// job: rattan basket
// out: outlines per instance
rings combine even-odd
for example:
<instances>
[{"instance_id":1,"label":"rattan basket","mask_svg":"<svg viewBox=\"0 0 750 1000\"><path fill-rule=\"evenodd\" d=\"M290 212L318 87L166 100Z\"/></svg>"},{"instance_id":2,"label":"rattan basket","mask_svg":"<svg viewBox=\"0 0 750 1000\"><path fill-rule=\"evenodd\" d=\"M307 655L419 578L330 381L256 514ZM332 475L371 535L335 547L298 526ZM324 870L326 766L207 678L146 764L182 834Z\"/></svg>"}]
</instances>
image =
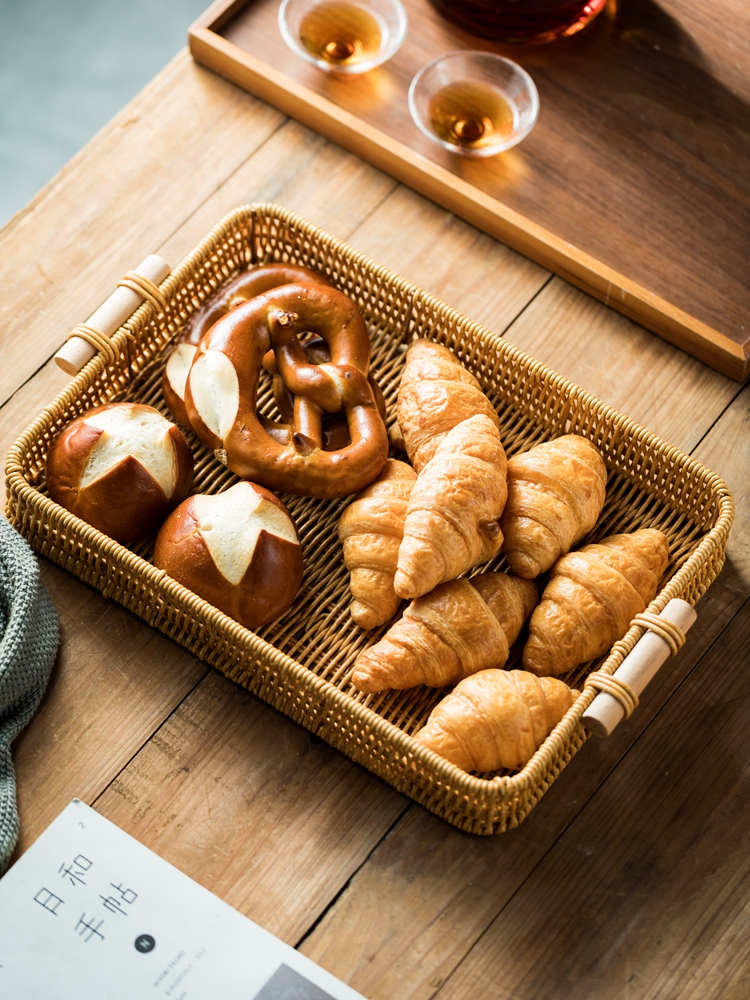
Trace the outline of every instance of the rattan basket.
<instances>
[{"instance_id":1,"label":"rattan basket","mask_svg":"<svg viewBox=\"0 0 750 1000\"><path fill-rule=\"evenodd\" d=\"M579 720L596 693L588 687L523 770L470 776L411 739L444 692L426 688L364 696L347 681L355 656L385 632L363 633L348 616L349 587L335 528L345 501L326 501L284 496L300 530L305 556L305 573L300 594L286 615L254 635L150 564L151 542L127 549L51 502L45 490L45 462L50 444L62 427L89 407L117 399L149 403L168 415L160 390L162 367L172 338L196 310L224 281L252 264L274 260L304 264L325 274L357 303L369 325L373 348L373 372L393 413L406 344L416 337L430 338L452 349L477 377L500 414L502 439L509 455L564 432L583 434L600 447L609 471L606 506L589 542L612 532L657 526L670 537L671 561L651 610L659 612L673 596L696 603L721 569L733 513L732 498L723 482L704 467L454 310L286 210L266 204L242 207L228 215L160 286L168 307L144 303L115 335L116 361L97 355L15 443L7 457L7 516L37 551L136 613L222 672L451 823L473 833L490 834L514 827L523 819L588 737ZM191 434L196 461L196 492L218 492L236 480ZM613 672L644 631L634 625L608 655L564 678L578 687L593 668ZM273 398L267 389L260 396L263 412L273 414ZM504 567L500 557L490 567Z\"/></svg>"}]
</instances>

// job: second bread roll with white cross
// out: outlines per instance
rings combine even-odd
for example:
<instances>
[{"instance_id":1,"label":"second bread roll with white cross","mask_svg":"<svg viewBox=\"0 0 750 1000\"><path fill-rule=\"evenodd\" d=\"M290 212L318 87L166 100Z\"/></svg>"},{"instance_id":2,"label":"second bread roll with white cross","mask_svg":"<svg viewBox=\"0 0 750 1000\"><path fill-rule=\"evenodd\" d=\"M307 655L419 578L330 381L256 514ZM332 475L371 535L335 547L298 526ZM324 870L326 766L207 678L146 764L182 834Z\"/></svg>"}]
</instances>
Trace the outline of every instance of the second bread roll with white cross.
<instances>
[{"instance_id":1,"label":"second bread roll with white cross","mask_svg":"<svg viewBox=\"0 0 750 1000\"><path fill-rule=\"evenodd\" d=\"M250 482L239 482L221 494L191 496L168 518L157 536L153 562L173 578L247 628L256 629L280 617L291 605L299 590L303 567L302 552L296 527L285 505L266 489Z\"/></svg>"}]
</instances>

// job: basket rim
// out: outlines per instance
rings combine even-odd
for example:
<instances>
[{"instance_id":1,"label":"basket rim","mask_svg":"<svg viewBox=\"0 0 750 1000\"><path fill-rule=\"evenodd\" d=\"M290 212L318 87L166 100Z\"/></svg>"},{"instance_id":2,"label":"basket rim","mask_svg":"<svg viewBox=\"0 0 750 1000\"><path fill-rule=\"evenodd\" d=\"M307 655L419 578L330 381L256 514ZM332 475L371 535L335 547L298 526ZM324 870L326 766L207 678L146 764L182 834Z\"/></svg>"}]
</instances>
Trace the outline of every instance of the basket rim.
<instances>
[{"instance_id":1,"label":"basket rim","mask_svg":"<svg viewBox=\"0 0 750 1000\"><path fill-rule=\"evenodd\" d=\"M98 352L38 415L7 451L5 467L7 493L39 507L92 545L147 579L156 592L176 599L252 653L274 663L333 704L355 714L370 730L459 790L462 794L504 799L519 795L545 775L580 729L580 717L597 693L590 687L578 694L570 709L522 769L514 774L482 779L450 763L364 704L227 616L144 559L45 497L23 476L23 458L31 441L38 439L58 408L70 406L106 368L105 358ZM251 222L250 251L254 254L254 220L273 219L296 228L402 292L410 302L407 330L416 304L434 310L444 322L490 343L511 364L518 365L566 395L568 411L576 405L595 415L600 423L616 423L623 437L658 453L688 476L699 479L710 493L716 505L715 521L647 609L659 613L671 598L679 595L696 569L724 550L734 515L734 501L725 482L703 464L557 372L437 298L286 208L267 201L242 205L228 212L171 272L160 287L168 301L209 257L216 243L242 223ZM633 624L598 669L612 673L645 630ZM146 300L113 336L119 344L142 327L158 309Z\"/></svg>"}]
</instances>

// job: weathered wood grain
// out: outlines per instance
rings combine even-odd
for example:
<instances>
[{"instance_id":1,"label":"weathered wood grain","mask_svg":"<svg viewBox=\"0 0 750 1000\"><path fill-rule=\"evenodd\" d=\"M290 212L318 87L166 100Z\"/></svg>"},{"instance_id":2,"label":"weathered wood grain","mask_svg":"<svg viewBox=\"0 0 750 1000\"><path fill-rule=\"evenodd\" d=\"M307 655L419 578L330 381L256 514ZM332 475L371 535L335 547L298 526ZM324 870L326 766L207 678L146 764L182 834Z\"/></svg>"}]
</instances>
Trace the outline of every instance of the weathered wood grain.
<instances>
[{"instance_id":1,"label":"weathered wood grain","mask_svg":"<svg viewBox=\"0 0 750 1000\"><path fill-rule=\"evenodd\" d=\"M723 477L732 492L735 501L736 515L727 550L727 563L720 579L724 585L734 593L736 600L743 600L750 592L750 386L746 386L723 415L711 428L694 452L696 458ZM712 595L710 590L706 599Z\"/></svg>"},{"instance_id":2,"label":"weathered wood grain","mask_svg":"<svg viewBox=\"0 0 750 1000\"><path fill-rule=\"evenodd\" d=\"M672 997L687 1000L716 1000L739 995L750 980L750 840L746 820L750 803L750 707L744 658L750 627L750 600L641 738L637 753L631 753L563 835L437 995L442 1000L461 1000L488 995L516 1000L557 1000L563 992L580 1000L609 1000Z\"/></svg>"},{"instance_id":3,"label":"weathered wood grain","mask_svg":"<svg viewBox=\"0 0 750 1000\"><path fill-rule=\"evenodd\" d=\"M351 234L397 186L394 180L358 158L289 119L260 149L255 152L208 198L197 204L189 218L157 250L174 265L197 244L226 213L243 204L262 201L276 202L300 214L339 238L347 239Z\"/></svg>"},{"instance_id":4,"label":"weathered wood grain","mask_svg":"<svg viewBox=\"0 0 750 1000\"><path fill-rule=\"evenodd\" d=\"M422 196L400 184L381 207L356 230L352 240L358 249L495 332L501 333L551 277L549 272L465 222L439 208Z\"/></svg>"},{"instance_id":5,"label":"weathered wood grain","mask_svg":"<svg viewBox=\"0 0 750 1000\"><path fill-rule=\"evenodd\" d=\"M684 451L691 452L724 409L740 391L737 383L713 370L676 348L666 344L641 327L559 279L554 277L506 332L506 340L575 382Z\"/></svg>"},{"instance_id":6,"label":"weathered wood grain","mask_svg":"<svg viewBox=\"0 0 750 1000\"><path fill-rule=\"evenodd\" d=\"M405 797L216 672L211 672L100 798L95 808L149 847L248 916L288 942L297 942L407 805Z\"/></svg>"}]
</instances>

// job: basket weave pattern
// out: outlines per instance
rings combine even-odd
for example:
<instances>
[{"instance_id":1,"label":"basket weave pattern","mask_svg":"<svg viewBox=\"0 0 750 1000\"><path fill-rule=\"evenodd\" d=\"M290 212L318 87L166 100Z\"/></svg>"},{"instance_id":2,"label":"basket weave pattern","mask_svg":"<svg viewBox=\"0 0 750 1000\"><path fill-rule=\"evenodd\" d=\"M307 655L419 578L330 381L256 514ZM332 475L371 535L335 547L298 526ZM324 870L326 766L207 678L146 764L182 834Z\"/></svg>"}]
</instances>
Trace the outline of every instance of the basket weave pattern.
<instances>
[{"instance_id":1,"label":"basket weave pattern","mask_svg":"<svg viewBox=\"0 0 750 1000\"><path fill-rule=\"evenodd\" d=\"M160 286L168 304L165 311L145 302L113 337L117 358L110 362L98 354L14 444L7 458L7 516L37 551L114 599L260 697L453 824L469 832L489 834L517 826L587 738L579 719L596 693L588 688L522 771L470 776L410 739L445 693L424 688L373 695L359 694L348 679L355 656L387 631L363 632L350 620L348 579L337 538L337 523L345 502L283 496L299 528L306 562L302 589L289 612L254 635L151 565L152 541L125 548L53 503L46 494L44 471L49 446L64 425L90 407L118 399L150 403L171 418L160 392L161 373L171 340L203 302L231 276L253 264L285 260L321 271L356 302L367 321L373 347L372 369L393 415L406 346L414 337L426 337L451 348L478 379L500 415L502 440L509 457L540 441L571 432L585 435L600 448L609 472L606 506L587 543L614 532L657 526L670 538L670 564L650 610L658 613L673 596L696 603L721 569L733 513L732 499L724 483L708 470L493 334L288 211L269 204L239 208L224 219ZM188 435L196 459L195 491L216 493L237 481L192 434ZM577 688L594 668L614 672L644 630L634 625L606 656L564 677ZM266 415L275 416L269 381L259 394L259 406ZM504 557L498 557L486 568L505 568Z\"/></svg>"}]
</instances>

